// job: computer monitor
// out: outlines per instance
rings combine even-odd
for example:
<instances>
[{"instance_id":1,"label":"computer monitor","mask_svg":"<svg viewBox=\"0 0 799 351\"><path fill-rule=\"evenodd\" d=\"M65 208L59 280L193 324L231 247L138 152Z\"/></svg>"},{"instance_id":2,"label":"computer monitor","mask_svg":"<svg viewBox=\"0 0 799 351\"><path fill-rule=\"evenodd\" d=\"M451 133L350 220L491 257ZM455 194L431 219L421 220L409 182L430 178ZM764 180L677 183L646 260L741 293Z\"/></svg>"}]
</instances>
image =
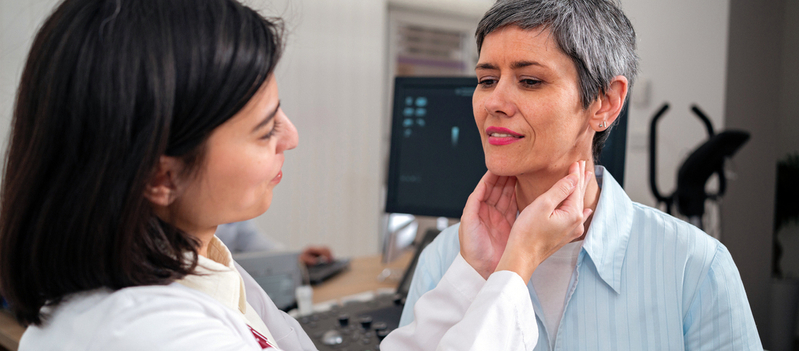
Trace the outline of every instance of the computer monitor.
<instances>
[{"instance_id":1,"label":"computer monitor","mask_svg":"<svg viewBox=\"0 0 799 351\"><path fill-rule=\"evenodd\" d=\"M439 217L460 218L467 198L486 171L480 135L474 121L471 103L477 80L473 77L441 78L396 77L395 81L391 141L388 178L386 212Z\"/></svg>"}]
</instances>

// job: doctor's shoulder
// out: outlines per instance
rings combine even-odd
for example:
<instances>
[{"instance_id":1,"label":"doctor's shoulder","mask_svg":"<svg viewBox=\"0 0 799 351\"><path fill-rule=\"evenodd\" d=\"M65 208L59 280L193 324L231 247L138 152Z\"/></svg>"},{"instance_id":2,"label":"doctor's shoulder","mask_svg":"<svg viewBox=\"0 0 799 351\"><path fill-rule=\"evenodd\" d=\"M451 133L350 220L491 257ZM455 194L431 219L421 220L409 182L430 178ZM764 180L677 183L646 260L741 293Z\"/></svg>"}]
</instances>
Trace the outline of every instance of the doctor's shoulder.
<instances>
[{"instance_id":1,"label":"doctor's shoulder","mask_svg":"<svg viewBox=\"0 0 799 351\"><path fill-rule=\"evenodd\" d=\"M105 288L72 294L53 307L44 307L45 317L41 326L30 326L23 335L19 347L19 351L36 350L185 350L258 350L257 346L245 324L236 314L206 295L176 283L167 285L143 286L130 287L114 291Z\"/></svg>"}]
</instances>

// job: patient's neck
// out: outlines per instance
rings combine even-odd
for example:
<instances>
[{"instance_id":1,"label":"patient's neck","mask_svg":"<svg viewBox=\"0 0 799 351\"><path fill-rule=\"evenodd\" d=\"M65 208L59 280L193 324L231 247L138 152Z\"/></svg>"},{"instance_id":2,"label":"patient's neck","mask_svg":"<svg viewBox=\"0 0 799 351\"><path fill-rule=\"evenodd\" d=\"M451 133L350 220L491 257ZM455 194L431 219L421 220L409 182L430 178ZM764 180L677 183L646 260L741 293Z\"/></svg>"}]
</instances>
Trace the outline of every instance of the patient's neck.
<instances>
[{"instance_id":1,"label":"patient's neck","mask_svg":"<svg viewBox=\"0 0 799 351\"><path fill-rule=\"evenodd\" d=\"M539 196L547 191L557 182L568 175L568 168L563 170L543 171L519 175L517 177L516 194L518 210L521 211L534 201ZM595 175L591 175L584 197L584 208L589 208L594 211L599 200L600 190ZM593 214L585 222L583 235L576 240L583 240L588 230ZM586 165L587 170L594 171L594 164L590 160Z\"/></svg>"}]
</instances>

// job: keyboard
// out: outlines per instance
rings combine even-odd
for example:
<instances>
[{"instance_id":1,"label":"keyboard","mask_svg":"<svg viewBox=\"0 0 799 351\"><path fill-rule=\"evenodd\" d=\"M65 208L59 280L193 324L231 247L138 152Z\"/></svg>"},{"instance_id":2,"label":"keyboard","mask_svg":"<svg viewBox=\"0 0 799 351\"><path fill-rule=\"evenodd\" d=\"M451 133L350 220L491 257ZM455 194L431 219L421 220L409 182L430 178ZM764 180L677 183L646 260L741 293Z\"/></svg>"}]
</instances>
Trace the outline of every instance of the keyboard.
<instances>
[{"instance_id":1,"label":"keyboard","mask_svg":"<svg viewBox=\"0 0 799 351\"><path fill-rule=\"evenodd\" d=\"M406 297L408 293L415 268L422 250L438 235L439 231L431 228L426 233L418 245L415 254L397 288L396 293L392 294L378 294L365 301L361 300L353 300L332 306L329 310L299 317L298 320L319 351L379 351L379 344L386 335L398 327Z\"/></svg>"},{"instance_id":2,"label":"keyboard","mask_svg":"<svg viewBox=\"0 0 799 351\"><path fill-rule=\"evenodd\" d=\"M318 284L349 268L350 264L350 259L337 259L328 263L323 263L307 267L310 283L313 285Z\"/></svg>"},{"instance_id":3,"label":"keyboard","mask_svg":"<svg viewBox=\"0 0 799 351\"><path fill-rule=\"evenodd\" d=\"M298 320L319 351L374 351L379 350L379 344L386 335L398 326L404 302L399 296L392 295L379 295L368 301L352 301L339 305L332 306L331 310L297 318Z\"/></svg>"}]
</instances>

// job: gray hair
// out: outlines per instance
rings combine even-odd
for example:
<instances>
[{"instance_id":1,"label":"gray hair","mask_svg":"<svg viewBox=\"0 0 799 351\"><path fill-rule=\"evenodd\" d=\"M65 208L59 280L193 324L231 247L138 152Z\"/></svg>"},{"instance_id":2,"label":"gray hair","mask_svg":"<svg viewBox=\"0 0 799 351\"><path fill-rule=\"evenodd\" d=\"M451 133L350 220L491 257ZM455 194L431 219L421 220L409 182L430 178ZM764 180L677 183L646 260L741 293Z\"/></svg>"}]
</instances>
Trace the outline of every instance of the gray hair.
<instances>
[{"instance_id":1,"label":"gray hair","mask_svg":"<svg viewBox=\"0 0 799 351\"><path fill-rule=\"evenodd\" d=\"M638 57L636 53L635 33L631 23L614 0L498 0L486 13L479 23L475 34L479 53L486 35L504 26L513 25L525 29L549 29L560 49L572 59L577 69L581 103L587 109L597 97L608 89L614 76L622 75L626 77L631 88L638 69ZM610 132L610 128L596 134L593 141L593 152L595 161Z\"/></svg>"}]
</instances>

